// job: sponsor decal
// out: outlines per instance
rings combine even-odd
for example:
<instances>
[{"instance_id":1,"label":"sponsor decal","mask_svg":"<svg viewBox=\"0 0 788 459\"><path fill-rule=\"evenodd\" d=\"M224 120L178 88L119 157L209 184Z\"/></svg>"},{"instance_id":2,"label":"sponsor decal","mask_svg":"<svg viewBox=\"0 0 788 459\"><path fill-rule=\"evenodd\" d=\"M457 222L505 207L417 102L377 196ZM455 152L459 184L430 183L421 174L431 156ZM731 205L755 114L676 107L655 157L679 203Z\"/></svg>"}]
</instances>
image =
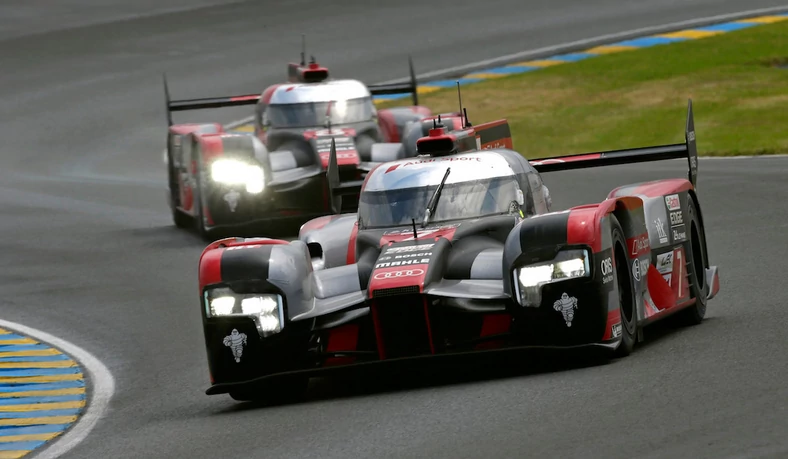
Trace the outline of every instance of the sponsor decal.
<instances>
[{"instance_id":1,"label":"sponsor decal","mask_svg":"<svg viewBox=\"0 0 788 459\"><path fill-rule=\"evenodd\" d=\"M398 278L411 277L416 277L421 276L426 272L421 269L409 269L411 270L390 271L376 274L373 278L376 280L381 280Z\"/></svg>"},{"instance_id":2,"label":"sponsor decal","mask_svg":"<svg viewBox=\"0 0 788 459\"><path fill-rule=\"evenodd\" d=\"M355 151L353 152L337 152L336 156L338 161L344 159L356 159L357 155ZM330 152L320 152L321 160L329 161L330 156Z\"/></svg>"},{"instance_id":3,"label":"sponsor decal","mask_svg":"<svg viewBox=\"0 0 788 459\"><path fill-rule=\"evenodd\" d=\"M630 257L637 257L642 254L646 252L650 249L650 245L648 235L644 234L632 239L632 245L630 253Z\"/></svg>"},{"instance_id":4,"label":"sponsor decal","mask_svg":"<svg viewBox=\"0 0 788 459\"><path fill-rule=\"evenodd\" d=\"M330 129L322 129L309 131L305 131L304 134L305 138L309 139L313 137L332 137L338 134L342 134L344 136L337 136L337 144L339 141L339 139L347 139L347 136L351 136L351 137L356 135L355 129L349 128L332 128Z\"/></svg>"},{"instance_id":5,"label":"sponsor decal","mask_svg":"<svg viewBox=\"0 0 788 459\"><path fill-rule=\"evenodd\" d=\"M611 256L606 258L601 261L601 272L603 276L602 281L603 284L607 284L613 280L613 275L612 277L613 269Z\"/></svg>"},{"instance_id":6,"label":"sponsor decal","mask_svg":"<svg viewBox=\"0 0 788 459\"><path fill-rule=\"evenodd\" d=\"M656 230L658 234L660 244L661 243L666 243L668 242L668 238L667 234L665 230L664 222L659 218L657 218L654 222Z\"/></svg>"},{"instance_id":7,"label":"sponsor decal","mask_svg":"<svg viewBox=\"0 0 788 459\"><path fill-rule=\"evenodd\" d=\"M228 205L230 212L234 213L237 209L238 201L240 197L240 193L236 190L232 190L224 195L224 200Z\"/></svg>"},{"instance_id":8,"label":"sponsor decal","mask_svg":"<svg viewBox=\"0 0 788 459\"><path fill-rule=\"evenodd\" d=\"M673 237L674 242L681 242L686 240L686 232L685 227L682 225L672 229Z\"/></svg>"},{"instance_id":9,"label":"sponsor decal","mask_svg":"<svg viewBox=\"0 0 788 459\"><path fill-rule=\"evenodd\" d=\"M440 157L421 160L414 161L410 161L403 164L395 164L389 167L384 173L388 173L398 169L410 166L429 163L438 162L451 161L478 162L482 162L482 158L473 156L467 156L465 157Z\"/></svg>"},{"instance_id":10,"label":"sponsor decal","mask_svg":"<svg viewBox=\"0 0 788 459\"><path fill-rule=\"evenodd\" d=\"M421 252L419 253L412 253L399 255L395 255L394 258L395 259L415 258L420 257L430 257L432 254L432 252Z\"/></svg>"},{"instance_id":11,"label":"sponsor decal","mask_svg":"<svg viewBox=\"0 0 788 459\"><path fill-rule=\"evenodd\" d=\"M382 268L413 265L429 264L430 260L429 258L423 258L419 259L415 258L413 259L397 260L393 261L379 262L375 265L375 269Z\"/></svg>"},{"instance_id":12,"label":"sponsor decal","mask_svg":"<svg viewBox=\"0 0 788 459\"><path fill-rule=\"evenodd\" d=\"M237 329L233 329L228 336L224 337L223 342L224 346L229 347L232 352L232 355L236 363L240 362L243 352L244 347L247 343L247 335L244 333L239 333Z\"/></svg>"},{"instance_id":13,"label":"sponsor decal","mask_svg":"<svg viewBox=\"0 0 788 459\"><path fill-rule=\"evenodd\" d=\"M695 130L688 132L687 137L688 141L695 141Z\"/></svg>"},{"instance_id":14,"label":"sponsor decal","mask_svg":"<svg viewBox=\"0 0 788 459\"><path fill-rule=\"evenodd\" d=\"M562 293L561 298L555 301L553 305L554 310L562 313L564 321L566 322L567 327L571 327L574 316L574 310L578 308L578 302L577 298L568 296L568 293Z\"/></svg>"},{"instance_id":15,"label":"sponsor decal","mask_svg":"<svg viewBox=\"0 0 788 459\"><path fill-rule=\"evenodd\" d=\"M493 141L495 142L488 143L484 145L483 149L506 148L506 144L504 142L500 141Z\"/></svg>"},{"instance_id":16,"label":"sponsor decal","mask_svg":"<svg viewBox=\"0 0 788 459\"><path fill-rule=\"evenodd\" d=\"M387 255L398 253L418 252L431 249L435 244L431 243L429 244L421 244L409 246L399 247L388 247L385 253Z\"/></svg>"},{"instance_id":17,"label":"sponsor decal","mask_svg":"<svg viewBox=\"0 0 788 459\"><path fill-rule=\"evenodd\" d=\"M683 215L681 211L677 211L675 212L671 212L670 215L670 222L672 227L674 226L683 225L684 221L683 220Z\"/></svg>"},{"instance_id":18,"label":"sponsor decal","mask_svg":"<svg viewBox=\"0 0 788 459\"><path fill-rule=\"evenodd\" d=\"M622 325L619 321L619 323L615 324L611 327L611 333L613 338L617 338L617 337L621 336L622 329Z\"/></svg>"},{"instance_id":19,"label":"sponsor decal","mask_svg":"<svg viewBox=\"0 0 788 459\"><path fill-rule=\"evenodd\" d=\"M632 266L632 273L635 280L639 282L643 276L647 275L648 268L650 264L650 259L634 259Z\"/></svg>"},{"instance_id":20,"label":"sponsor decal","mask_svg":"<svg viewBox=\"0 0 788 459\"><path fill-rule=\"evenodd\" d=\"M675 211L680 210L680 202L678 194L673 194L671 195L665 196L665 199L666 205L669 211Z\"/></svg>"},{"instance_id":21,"label":"sponsor decal","mask_svg":"<svg viewBox=\"0 0 788 459\"><path fill-rule=\"evenodd\" d=\"M451 224L417 230L418 232L418 238L414 238L412 229L407 229L393 230L385 232L381 240L381 245L391 242L403 242L420 240L427 237L431 239L434 238L443 237L448 239L452 238L455 230L460 224Z\"/></svg>"},{"instance_id":22,"label":"sponsor decal","mask_svg":"<svg viewBox=\"0 0 788 459\"><path fill-rule=\"evenodd\" d=\"M673 272L674 251L671 251L666 253L658 255L657 258L657 270L662 274L668 274Z\"/></svg>"}]
</instances>

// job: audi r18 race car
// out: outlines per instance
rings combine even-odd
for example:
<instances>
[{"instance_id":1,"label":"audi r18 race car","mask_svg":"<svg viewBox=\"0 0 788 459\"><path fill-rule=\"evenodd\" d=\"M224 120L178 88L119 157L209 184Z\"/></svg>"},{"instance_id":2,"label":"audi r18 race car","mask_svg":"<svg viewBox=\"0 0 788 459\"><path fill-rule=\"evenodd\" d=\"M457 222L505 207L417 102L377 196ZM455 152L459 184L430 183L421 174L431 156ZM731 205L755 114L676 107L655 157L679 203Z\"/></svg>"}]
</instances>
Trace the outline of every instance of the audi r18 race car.
<instances>
[{"instance_id":1,"label":"audi r18 race car","mask_svg":"<svg viewBox=\"0 0 788 459\"><path fill-rule=\"evenodd\" d=\"M698 169L694 122L690 100L684 143L529 161L511 148L511 137L494 139L494 131L505 132L505 119L450 133L438 126L418 142L419 157L384 163L369 173L363 181L342 182L338 173L336 147L330 150L328 173L333 208L348 194L360 194L358 213L320 217L303 226L298 240L227 238L208 245L199 260L199 289L211 385L206 394L228 393L237 400L273 399L295 395L304 390L309 377L347 369L423 361L464 353L533 347L596 347L612 357L629 355L645 326L677 312L693 325L703 320L707 303L719 290L718 269L710 265L699 197L695 187ZM555 211L540 173L686 157L689 167L688 179L666 179L617 187L601 203Z\"/></svg>"},{"instance_id":2,"label":"audi r18 race car","mask_svg":"<svg viewBox=\"0 0 788 459\"><path fill-rule=\"evenodd\" d=\"M311 218L330 213L325 172L331 143L336 142L340 177L357 180L378 163L415 155L415 142L428 128L422 121L433 117L429 109L418 105L417 85L411 61L411 82L405 84L365 85L359 81L348 79L333 80L328 78L328 70L313 61L306 66L302 56L301 64L289 63L289 83L272 85L259 94L231 97L188 100L170 100L166 79L164 83L169 126L167 146L169 201L176 227L194 226L206 237L210 237L213 229L265 222L270 232L279 221L297 219L299 224ZM170 112L255 104L254 135L226 132L221 124L173 124ZM377 110L373 102L373 95L412 92L414 105ZM344 202L347 210L354 211L357 203L349 199Z\"/></svg>"}]
</instances>

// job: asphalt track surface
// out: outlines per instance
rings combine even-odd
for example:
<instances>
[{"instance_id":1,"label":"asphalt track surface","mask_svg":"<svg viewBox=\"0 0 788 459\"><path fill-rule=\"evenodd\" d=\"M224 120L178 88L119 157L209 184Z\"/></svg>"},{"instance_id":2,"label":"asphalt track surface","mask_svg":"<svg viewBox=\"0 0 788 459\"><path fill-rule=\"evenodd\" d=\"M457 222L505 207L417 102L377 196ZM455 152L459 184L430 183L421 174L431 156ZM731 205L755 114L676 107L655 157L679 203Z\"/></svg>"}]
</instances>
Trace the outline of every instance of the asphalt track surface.
<instances>
[{"instance_id":1,"label":"asphalt track surface","mask_svg":"<svg viewBox=\"0 0 788 459\"><path fill-rule=\"evenodd\" d=\"M305 404L265 408L237 404L225 396L205 397L208 378L199 316L196 265L204 242L173 227L166 207L161 152L166 138L160 72L168 72L174 98L255 92L285 76L285 62L298 57L301 32L308 32L309 49L338 76L353 76L371 82L406 76L407 55L412 53L419 73L523 50L651 25L781 4L777 1L629 0L495 0L443 3L403 0L376 7L365 1L334 1L200 2L171 1L135 2L73 0L43 11L29 2L4 2L0 9L0 288L0 315L78 344L103 360L116 378L116 392L105 418L67 457L534 457L784 457L788 452L788 400L785 328L788 298L784 290L788 187L783 186L788 158L701 160L699 186L712 262L721 267L722 291L710 304L707 321L695 328L646 331L651 340L628 358L604 366L561 365L480 379L442 378L433 383L372 383L363 388L318 381ZM682 162L547 175L557 207L599 200L625 177L631 182L685 173ZM244 110L221 110L187 119L230 121L249 114ZM167 13L189 5L205 6Z\"/></svg>"}]
</instances>

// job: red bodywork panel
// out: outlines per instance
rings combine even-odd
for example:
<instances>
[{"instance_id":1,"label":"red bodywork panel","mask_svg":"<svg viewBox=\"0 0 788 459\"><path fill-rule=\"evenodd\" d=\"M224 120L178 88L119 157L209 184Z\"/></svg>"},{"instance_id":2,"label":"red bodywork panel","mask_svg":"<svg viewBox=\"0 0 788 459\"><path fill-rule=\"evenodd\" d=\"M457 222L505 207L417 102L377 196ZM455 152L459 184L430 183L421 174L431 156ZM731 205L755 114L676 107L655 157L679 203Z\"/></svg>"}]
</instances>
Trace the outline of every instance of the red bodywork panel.
<instances>
[{"instance_id":1,"label":"red bodywork panel","mask_svg":"<svg viewBox=\"0 0 788 459\"><path fill-rule=\"evenodd\" d=\"M236 238L226 238L215 241L207 246L203 251L200 257L199 264L199 288L201 293L205 286L221 282L221 258L224 250L237 250L262 245L285 244L289 244L289 241L274 239L266 239L244 240Z\"/></svg>"}]
</instances>

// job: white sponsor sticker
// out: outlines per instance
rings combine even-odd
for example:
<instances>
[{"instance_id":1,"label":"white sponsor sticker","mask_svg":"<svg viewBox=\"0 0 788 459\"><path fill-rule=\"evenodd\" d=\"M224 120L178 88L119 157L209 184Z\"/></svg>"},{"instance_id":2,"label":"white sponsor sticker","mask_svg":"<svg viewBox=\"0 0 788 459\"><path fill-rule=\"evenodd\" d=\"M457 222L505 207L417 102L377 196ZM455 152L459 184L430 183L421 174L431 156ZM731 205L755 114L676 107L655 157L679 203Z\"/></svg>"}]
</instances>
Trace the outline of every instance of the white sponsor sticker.
<instances>
[{"instance_id":1,"label":"white sponsor sticker","mask_svg":"<svg viewBox=\"0 0 788 459\"><path fill-rule=\"evenodd\" d=\"M669 211L673 211L680 210L680 202L678 194L673 194L665 197L665 199L666 205Z\"/></svg>"},{"instance_id":2,"label":"white sponsor sticker","mask_svg":"<svg viewBox=\"0 0 788 459\"><path fill-rule=\"evenodd\" d=\"M672 273L673 269L674 253L675 252L671 251L666 253L658 255L657 258L657 267L658 271L662 274Z\"/></svg>"},{"instance_id":3,"label":"white sponsor sticker","mask_svg":"<svg viewBox=\"0 0 788 459\"><path fill-rule=\"evenodd\" d=\"M621 336L622 329L622 325L621 323L617 323L611 327L612 337L615 338Z\"/></svg>"}]
</instances>

